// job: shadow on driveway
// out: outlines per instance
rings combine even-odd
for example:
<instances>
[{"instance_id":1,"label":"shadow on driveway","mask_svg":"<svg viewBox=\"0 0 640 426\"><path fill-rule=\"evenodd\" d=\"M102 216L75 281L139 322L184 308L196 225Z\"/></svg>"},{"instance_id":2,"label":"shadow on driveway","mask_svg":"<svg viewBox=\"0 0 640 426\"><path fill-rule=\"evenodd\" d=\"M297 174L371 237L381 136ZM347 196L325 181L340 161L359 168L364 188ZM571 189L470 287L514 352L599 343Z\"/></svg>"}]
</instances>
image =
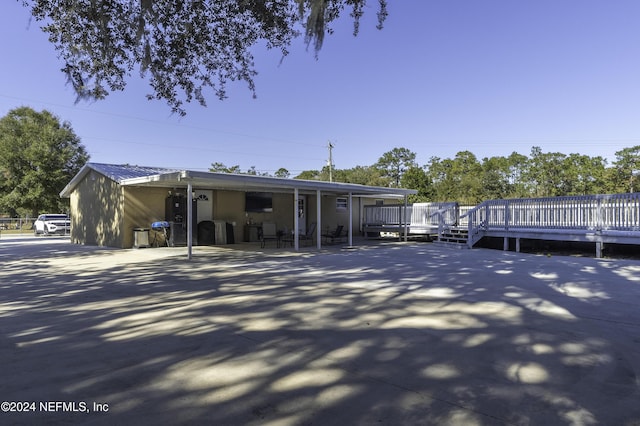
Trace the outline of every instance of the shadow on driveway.
<instances>
[{"instance_id":1,"label":"shadow on driveway","mask_svg":"<svg viewBox=\"0 0 640 426\"><path fill-rule=\"evenodd\" d=\"M0 364L3 370L0 393L6 401L59 401L72 403L50 412L0 413L11 422L70 424L229 424L255 425L350 424L580 425L599 424L639 424L640 415L637 373L640 365L640 263L633 261L539 256L482 250L446 250L427 244L393 244L317 252L245 251L214 247L197 247L190 263L179 249L99 250L53 241L35 251L6 250L3 240L0 252ZM101 405L107 412L94 411L94 402Z\"/></svg>"}]
</instances>

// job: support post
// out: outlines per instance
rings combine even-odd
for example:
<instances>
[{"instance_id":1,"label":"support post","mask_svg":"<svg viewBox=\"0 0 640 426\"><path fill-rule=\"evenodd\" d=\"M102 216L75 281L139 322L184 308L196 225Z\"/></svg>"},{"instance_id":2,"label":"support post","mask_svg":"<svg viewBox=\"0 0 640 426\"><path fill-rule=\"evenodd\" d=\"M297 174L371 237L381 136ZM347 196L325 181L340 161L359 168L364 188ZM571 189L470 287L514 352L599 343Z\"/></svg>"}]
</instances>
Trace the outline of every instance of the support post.
<instances>
[{"instance_id":1,"label":"support post","mask_svg":"<svg viewBox=\"0 0 640 426\"><path fill-rule=\"evenodd\" d=\"M508 237L504 237L503 244L503 249L504 251L508 251L509 249L509 239Z\"/></svg>"},{"instance_id":2,"label":"support post","mask_svg":"<svg viewBox=\"0 0 640 426\"><path fill-rule=\"evenodd\" d=\"M474 211L467 216L468 220L467 227L467 236L468 234L467 244L469 249L473 249L474 232L474 228L475 230L474 224L479 221L479 210Z\"/></svg>"},{"instance_id":3,"label":"support post","mask_svg":"<svg viewBox=\"0 0 640 426\"><path fill-rule=\"evenodd\" d=\"M398 208L398 225L399 229L398 236L398 242L402 241L402 236L403 232L401 231L403 226L403 205L399 203Z\"/></svg>"},{"instance_id":4,"label":"support post","mask_svg":"<svg viewBox=\"0 0 640 426\"><path fill-rule=\"evenodd\" d=\"M407 242L408 240L408 223L407 219L408 207L408 197L406 194L404 197L404 217L403 215L404 221L404 241Z\"/></svg>"},{"instance_id":5,"label":"support post","mask_svg":"<svg viewBox=\"0 0 640 426\"><path fill-rule=\"evenodd\" d=\"M192 191L193 193L192 183L189 181L187 184L187 192L186 196L187 206L187 242L188 256L188 260L192 260L192 251L193 237L192 233L193 227L193 198Z\"/></svg>"},{"instance_id":6,"label":"support post","mask_svg":"<svg viewBox=\"0 0 640 426\"><path fill-rule=\"evenodd\" d=\"M294 243L294 250L299 252L299 193L298 188L294 188L294 233L293 237Z\"/></svg>"},{"instance_id":7,"label":"support post","mask_svg":"<svg viewBox=\"0 0 640 426\"><path fill-rule=\"evenodd\" d=\"M348 236L348 245L350 248L353 244L353 234L352 230L353 226L352 203L352 193L350 192L349 191L348 200L349 223Z\"/></svg>"},{"instance_id":8,"label":"support post","mask_svg":"<svg viewBox=\"0 0 640 426\"><path fill-rule=\"evenodd\" d=\"M597 241L596 244L596 252L595 257L598 258L602 258L602 252L604 247L604 243L601 241Z\"/></svg>"},{"instance_id":9,"label":"support post","mask_svg":"<svg viewBox=\"0 0 640 426\"><path fill-rule=\"evenodd\" d=\"M509 229L510 215L510 208L509 201L505 201L504 208L504 219L505 221L504 225L505 231L508 231Z\"/></svg>"},{"instance_id":10,"label":"support post","mask_svg":"<svg viewBox=\"0 0 640 426\"><path fill-rule=\"evenodd\" d=\"M317 219L316 234L316 244L318 249L321 249L322 224L321 217L321 191L317 189L316 194L316 211L317 209L316 215Z\"/></svg>"},{"instance_id":11,"label":"support post","mask_svg":"<svg viewBox=\"0 0 640 426\"><path fill-rule=\"evenodd\" d=\"M520 238L516 238L516 252L519 253L521 249L520 246Z\"/></svg>"}]
</instances>

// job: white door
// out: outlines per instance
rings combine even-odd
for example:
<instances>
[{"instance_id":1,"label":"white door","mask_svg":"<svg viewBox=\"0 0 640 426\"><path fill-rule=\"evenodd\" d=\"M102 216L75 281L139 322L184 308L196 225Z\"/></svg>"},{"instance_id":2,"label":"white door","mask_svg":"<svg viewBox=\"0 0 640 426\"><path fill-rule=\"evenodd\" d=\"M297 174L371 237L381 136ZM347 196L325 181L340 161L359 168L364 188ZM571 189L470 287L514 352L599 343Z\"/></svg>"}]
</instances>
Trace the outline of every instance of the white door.
<instances>
[{"instance_id":1,"label":"white door","mask_svg":"<svg viewBox=\"0 0 640 426\"><path fill-rule=\"evenodd\" d=\"M204 221L213 221L213 190L195 190L195 195L197 202L197 223Z\"/></svg>"},{"instance_id":2,"label":"white door","mask_svg":"<svg viewBox=\"0 0 640 426\"><path fill-rule=\"evenodd\" d=\"M298 200L298 225L300 234L306 234L306 196L302 195L299 195Z\"/></svg>"}]
</instances>

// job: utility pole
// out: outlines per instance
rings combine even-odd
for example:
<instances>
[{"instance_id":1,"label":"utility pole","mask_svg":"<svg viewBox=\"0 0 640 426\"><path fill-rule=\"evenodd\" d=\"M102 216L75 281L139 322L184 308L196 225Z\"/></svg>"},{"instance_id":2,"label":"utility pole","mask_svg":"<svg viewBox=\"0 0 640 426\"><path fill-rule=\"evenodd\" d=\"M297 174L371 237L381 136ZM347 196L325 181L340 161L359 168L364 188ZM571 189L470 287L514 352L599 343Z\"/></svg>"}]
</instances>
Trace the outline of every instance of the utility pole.
<instances>
[{"instance_id":1,"label":"utility pole","mask_svg":"<svg viewBox=\"0 0 640 426\"><path fill-rule=\"evenodd\" d=\"M332 182L332 170L333 166L332 157L332 150L334 146L331 142L332 141L328 141L329 161L328 159L329 173L329 181Z\"/></svg>"}]
</instances>

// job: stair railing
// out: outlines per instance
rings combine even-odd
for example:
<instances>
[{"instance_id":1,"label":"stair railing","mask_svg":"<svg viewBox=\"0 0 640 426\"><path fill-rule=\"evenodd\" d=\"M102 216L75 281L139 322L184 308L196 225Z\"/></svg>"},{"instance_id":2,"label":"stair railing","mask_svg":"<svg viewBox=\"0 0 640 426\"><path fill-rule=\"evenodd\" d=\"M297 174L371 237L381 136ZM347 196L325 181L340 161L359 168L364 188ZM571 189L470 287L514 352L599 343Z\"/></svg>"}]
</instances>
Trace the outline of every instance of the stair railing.
<instances>
[{"instance_id":1,"label":"stair railing","mask_svg":"<svg viewBox=\"0 0 640 426\"><path fill-rule=\"evenodd\" d=\"M433 222L433 217L437 217L438 231L438 237L441 238L445 232L448 232L452 226L456 226L458 223L460 215L459 214L459 205L456 201L456 203L448 203L443 207L437 210L430 214L430 218Z\"/></svg>"},{"instance_id":2,"label":"stair railing","mask_svg":"<svg viewBox=\"0 0 640 426\"><path fill-rule=\"evenodd\" d=\"M467 219L468 239L467 243L470 249L474 244L482 238L483 231L486 230L487 222L487 218L489 215L489 206L487 201L486 201L472 208L459 217Z\"/></svg>"}]
</instances>

